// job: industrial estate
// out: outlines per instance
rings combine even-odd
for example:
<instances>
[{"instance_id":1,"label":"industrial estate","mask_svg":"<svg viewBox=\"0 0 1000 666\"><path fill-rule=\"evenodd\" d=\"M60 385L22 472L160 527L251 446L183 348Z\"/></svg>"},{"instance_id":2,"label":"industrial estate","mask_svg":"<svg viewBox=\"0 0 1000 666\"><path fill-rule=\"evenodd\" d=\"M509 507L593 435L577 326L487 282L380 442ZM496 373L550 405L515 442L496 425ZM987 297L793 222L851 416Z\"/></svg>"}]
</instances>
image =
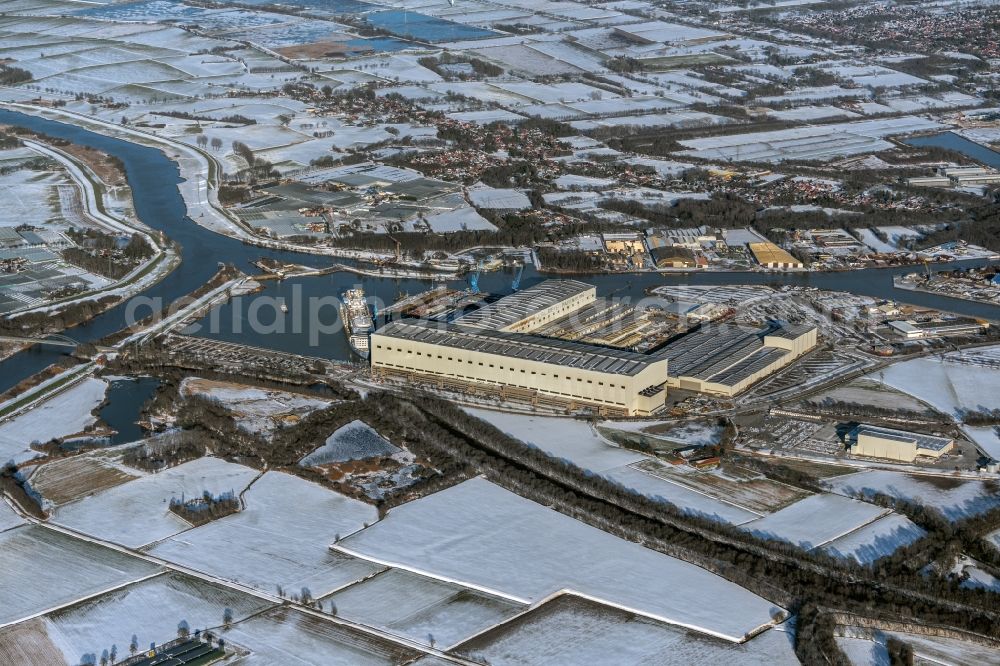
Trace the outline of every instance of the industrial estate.
<instances>
[{"instance_id":1,"label":"industrial estate","mask_svg":"<svg viewBox=\"0 0 1000 666\"><path fill-rule=\"evenodd\" d=\"M0 604L0 666L596 666L1000 664L1000 7L993 3L646 0L280 0L0 0Z\"/></svg>"}]
</instances>

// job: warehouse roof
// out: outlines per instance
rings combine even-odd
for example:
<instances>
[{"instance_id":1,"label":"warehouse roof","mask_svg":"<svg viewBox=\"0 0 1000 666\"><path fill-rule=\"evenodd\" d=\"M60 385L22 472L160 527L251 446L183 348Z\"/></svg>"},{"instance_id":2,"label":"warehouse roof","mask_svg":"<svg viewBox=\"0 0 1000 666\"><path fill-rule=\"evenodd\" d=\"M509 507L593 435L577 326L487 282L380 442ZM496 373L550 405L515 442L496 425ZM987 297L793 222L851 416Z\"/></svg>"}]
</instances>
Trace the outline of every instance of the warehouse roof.
<instances>
[{"instance_id":1,"label":"warehouse roof","mask_svg":"<svg viewBox=\"0 0 1000 666\"><path fill-rule=\"evenodd\" d=\"M856 438L862 434L905 443L914 444L921 449L938 451L948 447L954 441L950 438L923 434L869 425L861 425L855 431Z\"/></svg>"},{"instance_id":2,"label":"warehouse roof","mask_svg":"<svg viewBox=\"0 0 1000 666\"><path fill-rule=\"evenodd\" d=\"M499 330L510 326L546 308L595 288L591 285L575 280L548 280L512 294L461 317L457 320L462 326L492 330Z\"/></svg>"},{"instance_id":3,"label":"warehouse roof","mask_svg":"<svg viewBox=\"0 0 1000 666\"><path fill-rule=\"evenodd\" d=\"M816 327L809 324L789 324L768 332L767 335L792 340L796 339L807 333Z\"/></svg>"},{"instance_id":4,"label":"warehouse roof","mask_svg":"<svg viewBox=\"0 0 1000 666\"><path fill-rule=\"evenodd\" d=\"M784 264L799 265L801 262L786 251L775 244L770 242L757 242L753 243L749 243L749 248L759 263L763 265L776 264Z\"/></svg>"},{"instance_id":5,"label":"warehouse roof","mask_svg":"<svg viewBox=\"0 0 1000 666\"><path fill-rule=\"evenodd\" d=\"M673 377L690 377L709 382L730 386L736 385L790 353L784 349L765 345L764 338L768 336L795 339L813 329L812 325L795 325L757 329L729 324L702 328L670 343L660 351L669 359L669 374Z\"/></svg>"},{"instance_id":6,"label":"warehouse roof","mask_svg":"<svg viewBox=\"0 0 1000 666\"><path fill-rule=\"evenodd\" d=\"M651 364L665 360L664 355L650 355L587 344L543 337L529 334L465 328L457 325L416 319L392 322L377 330L372 336L383 336L434 345L528 360L584 370L629 376L637 374Z\"/></svg>"}]
</instances>

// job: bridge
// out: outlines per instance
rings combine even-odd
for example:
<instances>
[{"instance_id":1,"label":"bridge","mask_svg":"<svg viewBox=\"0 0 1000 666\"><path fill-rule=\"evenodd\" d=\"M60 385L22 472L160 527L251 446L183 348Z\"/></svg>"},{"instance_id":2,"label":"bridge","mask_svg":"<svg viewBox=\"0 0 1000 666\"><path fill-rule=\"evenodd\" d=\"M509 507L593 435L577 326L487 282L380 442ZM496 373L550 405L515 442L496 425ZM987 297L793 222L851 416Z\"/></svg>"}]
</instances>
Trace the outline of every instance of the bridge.
<instances>
[{"instance_id":1,"label":"bridge","mask_svg":"<svg viewBox=\"0 0 1000 666\"><path fill-rule=\"evenodd\" d=\"M74 349L82 343L68 336L60 334L53 334L45 337L19 336L0 335L0 343L24 344L33 345L37 344ZM94 345L98 352L105 352L116 351L116 348Z\"/></svg>"}]
</instances>

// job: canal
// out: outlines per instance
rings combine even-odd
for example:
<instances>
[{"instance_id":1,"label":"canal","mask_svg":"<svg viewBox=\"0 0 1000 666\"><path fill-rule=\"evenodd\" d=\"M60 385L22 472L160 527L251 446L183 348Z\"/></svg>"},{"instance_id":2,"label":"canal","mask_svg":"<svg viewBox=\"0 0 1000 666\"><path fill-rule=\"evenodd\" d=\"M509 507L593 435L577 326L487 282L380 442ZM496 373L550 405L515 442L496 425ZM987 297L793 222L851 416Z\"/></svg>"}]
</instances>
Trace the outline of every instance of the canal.
<instances>
[{"instance_id":1,"label":"canal","mask_svg":"<svg viewBox=\"0 0 1000 666\"><path fill-rule=\"evenodd\" d=\"M247 272L257 272L250 262L263 257L315 267L326 267L335 262L332 258L258 248L204 229L189 219L177 186L181 179L176 164L156 149L105 136L71 125L0 109L0 123L16 125L98 149L122 160L131 186L136 214L146 225L163 232L180 245L181 266L142 294L168 303L199 288L211 278L221 262L230 263ZM389 304L403 293L412 294L430 287L429 281L361 276L346 271L324 276L268 282L259 296L281 298L289 309L286 323L279 312L259 305L268 299L244 297L222 306L200 322L195 334L313 356L346 359L351 355L344 336L341 332L317 333L315 323L323 330L337 320L336 306L312 306L313 301L338 297L344 290L360 284L374 300ZM597 285L599 294L640 299L649 287L673 284L715 285L732 284L783 284L815 287L901 301L977 317L1000 320L1000 307L893 288L892 277L919 269L910 267L829 273L719 273L603 275L588 276L584 279ZM62 353L36 345L0 363L0 391L6 390L57 360ZM80 342L95 341L127 326L124 303L65 333ZM497 272L482 275L479 288L492 293L509 293L513 274ZM526 287L545 278L528 265L520 283ZM250 317L273 325L257 332L246 325ZM962 266L984 265L988 261L962 262ZM295 311L297 307L310 309L309 315Z\"/></svg>"}]
</instances>

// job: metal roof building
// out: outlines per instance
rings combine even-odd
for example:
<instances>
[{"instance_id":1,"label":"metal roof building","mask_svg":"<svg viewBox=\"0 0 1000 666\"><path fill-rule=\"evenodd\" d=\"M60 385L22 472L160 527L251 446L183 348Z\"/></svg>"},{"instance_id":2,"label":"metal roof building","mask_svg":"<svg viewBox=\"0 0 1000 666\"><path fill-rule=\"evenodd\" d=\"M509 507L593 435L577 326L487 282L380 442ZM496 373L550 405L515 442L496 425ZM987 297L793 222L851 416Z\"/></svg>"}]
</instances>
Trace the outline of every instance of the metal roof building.
<instances>
[{"instance_id":1,"label":"metal roof building","mask_svg":"<svg viewBox=\"0 0 1000 666\"><path fill-rule=\"evenodd\" d=\"M596 300L596 287L576 280L547 280L536 285L514 293L457 319L455 322L465 327L498 331L513 331L526 332L580 308Z\"/></svg>"},{"instance_id":2,"label":"metal roof building","mask_svg":"<svg viewBox=\"0 0 1000 666\"><path fill-rule=\"evenodd\" d=\"M786 326L761 329L727 324L716 326L707 326L670 343L661 351L669 360L669 375L668 386L702 392L731 396L746 390L749 386L786 365L816 344L817 332L815 327L808 325Z\"/></svg>"}]
</instances>

